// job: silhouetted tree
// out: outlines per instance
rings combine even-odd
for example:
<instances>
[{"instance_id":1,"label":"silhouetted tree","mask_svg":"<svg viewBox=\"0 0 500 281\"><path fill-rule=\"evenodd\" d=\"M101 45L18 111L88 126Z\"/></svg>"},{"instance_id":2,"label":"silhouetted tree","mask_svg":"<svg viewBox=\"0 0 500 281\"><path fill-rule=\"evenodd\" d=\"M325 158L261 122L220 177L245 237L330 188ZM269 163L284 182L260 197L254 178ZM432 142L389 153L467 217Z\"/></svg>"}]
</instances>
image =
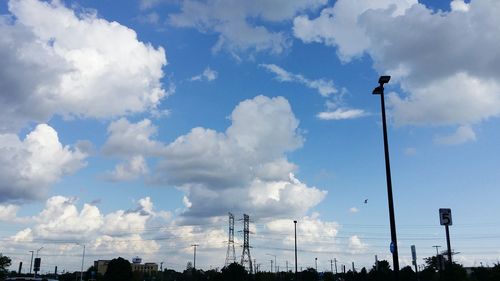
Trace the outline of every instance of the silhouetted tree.
<instances>
[{"instance_id":1,"label":"silhouetted tree","mask_svg":"<svg viewBox=\"0 0 500 281\"><path fill-rule=\"evenodd\" d=\"M376 265L374 265L370 271L369 276L371 280L378 281L389 281L393 279L393 274L388 261L386 260L382 260L378 261L378 270Z\"/></svg>"},{"instance_id":2,"label":"silhouetted tree","mask_svg":"<svg viewBox=\"0 0 500 281\"><path fill-rule=\"evenodd\" d=\"M226 281L241 280L246 280L247 276L247 272L243 266L235 262L222 269L222 280Z\"/></svg>"},{"instance_id":3,"label":"silhouetted tree","mask_svg":"<svg viewBox=\"0 0 500 281\"><path fill-rule=\"evenodd\" d=\"M410 266L404 266L400 271L399 278L400 280L411 281L416 281L416 274Z\"/></svg>"},{"instance_id":4,"label":"silhouetted tree","mask_svg":"<svg viewBox=\"0 0 500 281\"><path fill-rule=\"evenodd\" d=\"M315 281L320 279L316 270L312 268L307 268L307 269L301 272L300 275L300 280L303 281Z\"/></svg>"},{"instance_id":5,"label":"silhouetted tree","mask_svg":"<svg viewBox=\"0 0 500 281\"><path fill-rule=\"evenodd\" d=\"M8 268L11 264L11 260L9 257L5 256L4 256L0 254L0 279L2 279L3 280L8 272Z\"/></svg>"},{"instance_id":6,"label":"silhouetted tree","mask_svg":"<svg viewBox=\"0 0 500 281\"><path fill-rule=\"evenodd\" d=\"M129 261L120 257L116 259L113 259L109 262L107 270L104 276L105 281L132 281L132 269Z\"/></svg>"}]
</instances>

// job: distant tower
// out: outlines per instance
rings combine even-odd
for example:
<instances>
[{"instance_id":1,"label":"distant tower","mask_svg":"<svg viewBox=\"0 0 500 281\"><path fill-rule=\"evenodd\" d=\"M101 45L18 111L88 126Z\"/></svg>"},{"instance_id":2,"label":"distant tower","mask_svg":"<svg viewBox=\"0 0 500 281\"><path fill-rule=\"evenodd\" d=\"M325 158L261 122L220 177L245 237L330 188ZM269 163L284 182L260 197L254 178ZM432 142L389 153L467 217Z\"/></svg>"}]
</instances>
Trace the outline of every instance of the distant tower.
<instances>
[{"instance_id":1,"label":"distant tower","mask_svg":"<svg viewBox=\"0 0 500 281\"><path fill-rule=\"evenodd\" d=\"M228 245L225 263L225 267L231 264L232 263L236 262L235 248L234 243L234 216L231 212L228 213L229 217L229 232Z\"/></svg>"},{"instance_id":2,"label":"distant tower","mask_svg":"<svg viewBox=\"0 0 500 281\"><path fill-rule=\"evenodd\" d=\"M248 215L244 213L244 220L243 218L244 223L244 227L243 234L244 238L243 249L241 260L241 265L245 267L248 271L249 273L253 273L253 268L251 256L250 254L249 237L250 230L249 229L249 222L250 220Z\"/></svg>"}]
</instances>

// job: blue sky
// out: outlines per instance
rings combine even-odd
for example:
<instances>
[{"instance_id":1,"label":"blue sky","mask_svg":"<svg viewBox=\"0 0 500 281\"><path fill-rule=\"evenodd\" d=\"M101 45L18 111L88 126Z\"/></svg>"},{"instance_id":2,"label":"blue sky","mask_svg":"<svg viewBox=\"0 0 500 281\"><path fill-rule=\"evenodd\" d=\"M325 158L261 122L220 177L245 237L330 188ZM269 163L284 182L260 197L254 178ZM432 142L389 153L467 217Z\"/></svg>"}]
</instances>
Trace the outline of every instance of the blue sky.
<instances>
[{"instance_id":1,"label":"blue sky","mask_svg":"<svg viewBox=\"0 0 500 281\"><path fill-rule=\"evenodd\" d=\"M293 264L292 220L299 220L299 266L312 266L317 256L320 268L329 269L329 259L337 258L343 265L372 266L374 255L390 260L387 201L379 98L370 94L380 74L391 74L392 80L386 87L392 174L401 263L410 264L410 245L416 244L419 261L435 252L433 245L445 246L443 227L439 226L438 209L446 206L453 210L452 245L459 261L466 265L498 262L500 229L497 204L499 175L498 121L500 102L498 14L500 7L496 1L418 1L409 0L363 1L190 1L136 0L117 4L109 1L57 1L13 0L0 4L2 34L6 34L0 43L0 56L4 66L0 74L1 121L0 126L0 215L2 252L13 257L14 264L29 262L29 251L42 247L43 270L50 271L54 266L75 271L80 263L81 243L87 244L86 266L96 259L140 256L151 262L165 262L168 268L182 269L192 256L191 244L200 243L198 265L205 269L223 266L226 252L227 212L233 212L238 218L247 212L253 220L252 255L265 270L271 254L277 255L280 268L288 261Z\"/></svg>"}]
</instances>

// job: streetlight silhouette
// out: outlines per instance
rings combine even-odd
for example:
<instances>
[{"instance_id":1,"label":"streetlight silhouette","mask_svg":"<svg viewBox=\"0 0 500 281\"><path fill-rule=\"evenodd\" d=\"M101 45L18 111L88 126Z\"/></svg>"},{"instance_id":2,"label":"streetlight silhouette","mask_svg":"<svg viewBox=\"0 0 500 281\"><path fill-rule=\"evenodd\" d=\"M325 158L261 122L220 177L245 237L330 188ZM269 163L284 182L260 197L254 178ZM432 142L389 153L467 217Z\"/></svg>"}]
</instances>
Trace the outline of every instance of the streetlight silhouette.
<instances>
[{"instance_id":1,"label":"streetlight silhouette","mask_svg":"<svg viewBox=\"0 0 500 281\"><path fill-rule=\"evenodd\" d=\"M84 264L85 252L86 245L85 244L75 243L78 245L83 246L82 259L81 266L80 281L83 281L83 268Z\"/></svg>"},{"instance_id":2,"label":"streetlight silhouette","mask_svg":"<svg viewBox=\"0 0 500 281\"><path fill-rule=\"evenodd\" d=\"M267 253L265 254L273 257L274 257L274 269L275 269L274 271L276 272L276 264L277 266L276 261L276 257L278 256L271 254ZM271 262L271 271L273 271L272 264Z\"/></svg>"},{"instance_id":3,"label":"streetlight silhouette","mask_svg":"<svg viewBox=\"0 0 500 281\"><path fill-rule=\"evenodd\" d=\"M398 281L399 271L398 249L397 244L397 237L395 221L394 212L393 196L392 187L390 164L388 142L387 132L386 117L385 109L384 90L384 85L390 81L391 76L380 76L378 83L380 85L373 90L372 94L376 95L380 95L381 99L382 120L383 126L384 150L385 154L386 174L387 187L388 199L389 215L390 219L391 241L390 247L392 254L393 258L394 276L396 281Z\"/></svg>"},{"instance_id":4,"label":"streetlight silhouette","mask_svg":"<svg viewBox=\"0 0 500 281\"><path fill-rule=\"evenodd\" d=\"M295 236L295 280L297 280L297 222L296 220L292 221L294 222Z\"/></svg>"}]
</instances>

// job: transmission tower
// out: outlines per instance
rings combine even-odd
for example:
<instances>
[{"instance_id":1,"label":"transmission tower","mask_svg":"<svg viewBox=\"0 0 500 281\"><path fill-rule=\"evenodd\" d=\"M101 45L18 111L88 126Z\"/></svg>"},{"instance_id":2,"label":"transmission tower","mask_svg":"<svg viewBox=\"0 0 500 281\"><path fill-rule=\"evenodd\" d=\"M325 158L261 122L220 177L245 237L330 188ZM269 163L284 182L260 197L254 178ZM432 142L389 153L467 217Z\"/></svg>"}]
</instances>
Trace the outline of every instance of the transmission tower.
<instances>
[{"instance_id":1,"label":"transmission tower","mask_svg":"<svg viewBox=\"0 0 500 281\"><path fill-rule=\"evenodd\" d=\"M226 267L230 265L232 263L236 262L235 248L234 243L234 216L231 212L228 213L229 217L229 232L228 245L226 257L225 264Z\"/></svg>"},{"instance_id":2,"label":"transmission tower","mask_svg":"<svg viewBox=\"0 0 500 281\"><path fill-rule=\"evenodd\" d=\"M243 249L241 260L241 265L248 269L248 271L251 275L253 272L253 268L251 256L250 254L249 237L250 232L249 227L249 222L250 220L248 215L244 213L244 220L243 218L244 223L244 227L243 234L244 238Z\"/></svg>"}]
</instances>

